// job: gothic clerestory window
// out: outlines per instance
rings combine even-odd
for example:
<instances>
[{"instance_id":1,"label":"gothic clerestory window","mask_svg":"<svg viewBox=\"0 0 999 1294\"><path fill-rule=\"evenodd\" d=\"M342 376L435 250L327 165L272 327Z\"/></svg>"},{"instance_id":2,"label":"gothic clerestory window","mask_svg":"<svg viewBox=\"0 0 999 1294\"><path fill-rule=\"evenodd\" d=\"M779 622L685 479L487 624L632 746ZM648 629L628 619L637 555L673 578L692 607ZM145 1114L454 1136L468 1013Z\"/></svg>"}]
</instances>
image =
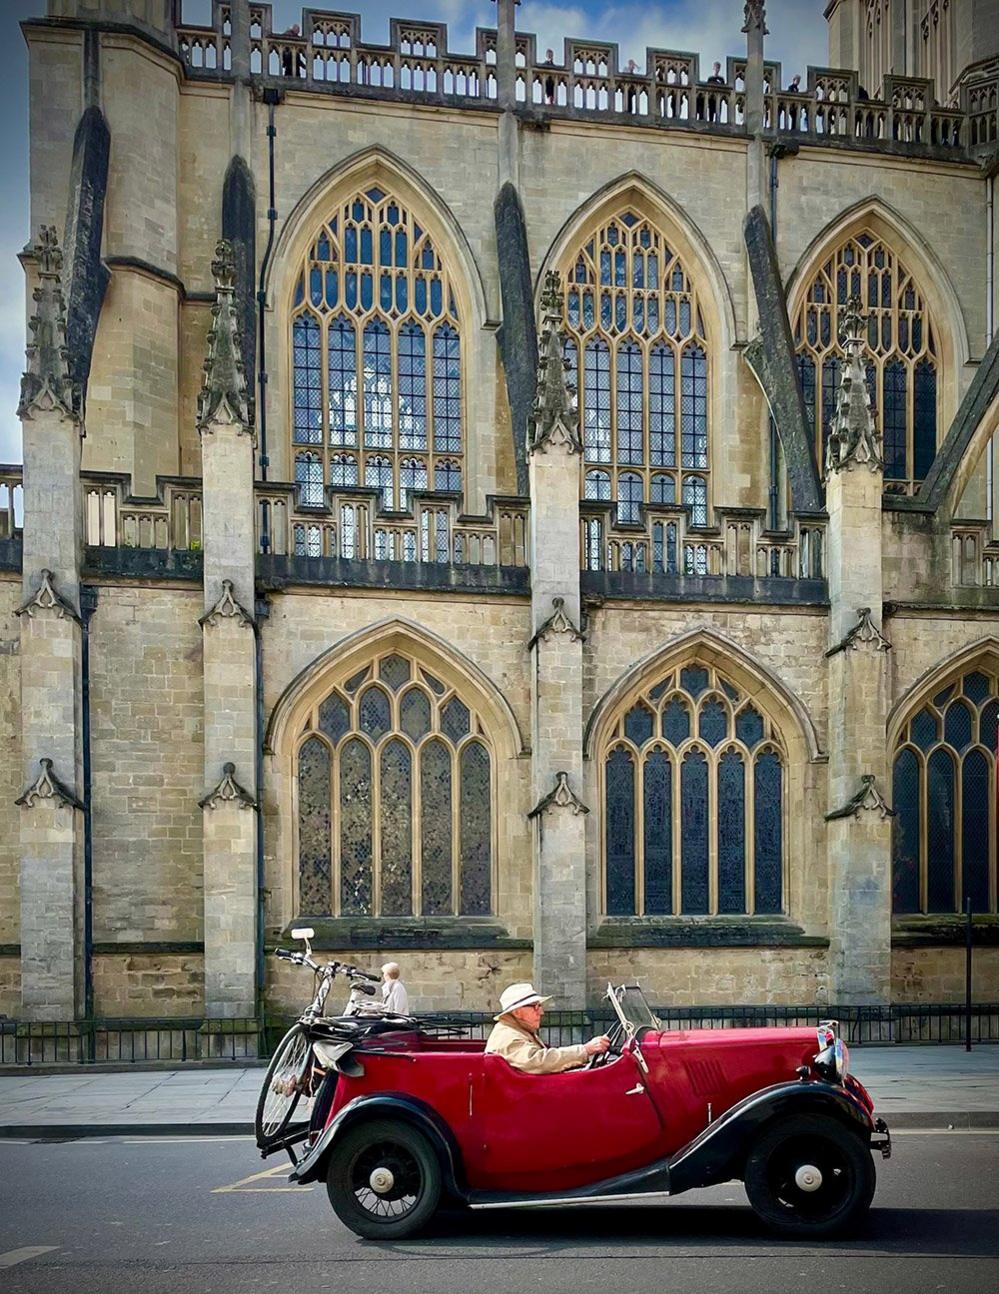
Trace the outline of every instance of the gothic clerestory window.
<instances>
[{"instance_id":1,"label":"gothic clerestory window","mask_svg":"<svg viewBox=\"0 0 999 1294\"><path fill-rule=\"evenodd\" d=\"M847 239L823 264L810 283L793 325L799 375L805 406L814 431L817 460L821 468L835 407L843 352L839 340L841 315L852 295L859 295L868 323L867 383L876 425L883 435L885 490L908 493L927 475L937 449L938 365L936 341L926 304L907 268L886 243L868 230Z\"/></svg>"},{"instance_id":2,"label":"gothic clerestory window","mask_svg":"<svg viewBox=\"0 0 999 1294\"><path fill-rule=\"evenodd\" d=\"M582 496L588 500L612 502L618 524L641 524L644 505L687 506L692 526L707 525L710 464L709 405L709 346L695 285L684 263L655 223L627 207L605 221L576 248L565 264L565 351L578 392L584 448ZM591 565L588 543L583 554L584 565Z\"/></svg>"},{"instance_id":3,"label":"gothic clerestory window","mask_svg":"<svg viewBox=\"0 0 999 1294\"><path fill-rule=\"evenodd\" d=\"M906 723L897 742L893 770L893 910L898 914L950 914L961 912L970 898L975 914L997 911L997 831L995 809L997 730L999 723L999 679L992 669L977 667L936 691Z\"/></svg>"},{"instance_id":4,"label":"gothic clerestory window","mask_svg":"<svg viewBox=\"0 0 999 1294\"><path fill-rule=\"evenodd\" d=\"M491 910L494 815L493 800L494 759L489 738L477 713L440 677L409 655L394 651L378 657L330 692L310 713L297 748L297 832L299 912L304 915L385 917L486 915Z\"/></svg>"},{"instance_id":5,"label":"gothic clerestory window","mask_svg":"<svg viewBox=\"0 0 999 1294\"><path fill-rule=\"evenodd\" d=\"M663 677L631 701L615 722L602 753L604 797L604 905L607 915L636 916L742 914L773 914L782 912L786 759L779 733L759 708L714 667L693 662Z\"/></svg>"},{"instance_id":6,"label":"gothic clerestory window","mask_svg":"<svg viewBox=\"0 0 999 1294\"><path fill-rule=\"evenodd\" d=\"M327 502L328 490L363 486L376 492L381 509L409 510L414 490L461 490L464 449L462 406L461 329L452 281L435 240L405 205L381 187L370 185L341 201L317 233L294 288L291 321L293 458L299 506L320 508Z\"/></svg>"}]
</instances>

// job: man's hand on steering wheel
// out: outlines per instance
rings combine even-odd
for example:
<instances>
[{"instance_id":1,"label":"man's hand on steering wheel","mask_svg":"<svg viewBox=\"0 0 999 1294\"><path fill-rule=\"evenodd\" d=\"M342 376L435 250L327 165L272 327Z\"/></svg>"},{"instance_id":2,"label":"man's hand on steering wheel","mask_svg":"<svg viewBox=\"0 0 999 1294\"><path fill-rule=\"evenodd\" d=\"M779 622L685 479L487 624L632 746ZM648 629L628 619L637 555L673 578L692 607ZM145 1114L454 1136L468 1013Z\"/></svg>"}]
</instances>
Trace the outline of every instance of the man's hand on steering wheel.
<instances>
[{"instance_id":1,"label":"man's hand on steering wheel","mask_svg":"<svg viewBox=\"0 0 999 1294\"><path fill-rule=\"evenodd\" d=\"M586 1067L591 1068L603 1063L603 1058L609 1050L611 1044L608 1035L598 1035L584 1044L585 1050L588 1058Z\"/></svg>"}]
</instances>

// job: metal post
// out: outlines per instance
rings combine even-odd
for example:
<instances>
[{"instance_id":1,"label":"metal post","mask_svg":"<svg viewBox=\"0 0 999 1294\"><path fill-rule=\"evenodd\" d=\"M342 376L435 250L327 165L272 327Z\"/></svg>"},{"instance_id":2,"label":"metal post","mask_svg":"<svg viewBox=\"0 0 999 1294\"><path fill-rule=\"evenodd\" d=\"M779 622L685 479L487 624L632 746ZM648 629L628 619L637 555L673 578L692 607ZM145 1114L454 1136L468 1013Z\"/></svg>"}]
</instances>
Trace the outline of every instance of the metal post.
<instances>
[{"instance_id":1,"label":"metal post","mask_svg":"<svg viewBox=\"0 0 999 1294\"><path fill-rule=\"evenodd\" d=\"M966 969L965 1020L965 1051L970 1053L972 1046L972 903L970 896L966 901Z\"/></svg>"}]
</instances>

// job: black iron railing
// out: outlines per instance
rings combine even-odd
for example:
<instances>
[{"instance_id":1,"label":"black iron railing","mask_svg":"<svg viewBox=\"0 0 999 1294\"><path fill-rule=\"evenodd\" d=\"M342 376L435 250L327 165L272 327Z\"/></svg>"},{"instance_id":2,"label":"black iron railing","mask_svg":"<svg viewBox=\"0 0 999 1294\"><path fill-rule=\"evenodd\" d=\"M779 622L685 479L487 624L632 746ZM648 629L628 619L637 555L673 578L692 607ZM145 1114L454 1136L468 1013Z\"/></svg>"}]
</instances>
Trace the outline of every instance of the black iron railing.
<instances>
[{"instance_id":1,"label":"black iron railing","mask_svg":"<svg viewBox=\"0 0 999 1294\"><path fill-rule=\"evenodd\" d=\"M118 1065L185 1064L193 1062L244 1063L269 1057L293 1017L273 1016L266 1020L124 1019L69 1022L33 1022L0 1018L0 1066L113 1064ZM842 1035L851 1046L887 1044L960 1044L966 1041L966 1014L964 1004L898 1004L887 1006L790 1006L756 1005L659 1008L657 1012L665 1027L671 1030L790 1026L814 1026L822 1020L838 1019ZM606 1007L577 1012L551 1011L546 1014L542 1031L549 1043L559 1045L582 1041L607 1027L614 1018ZM471 1038L485 1039L494 1020L490 1013L435 1013L431 1027L440 1030L459 1030ZM972 1006L971 1043L999 1043L999 1002Z\"/></svg>"}]
</instances>

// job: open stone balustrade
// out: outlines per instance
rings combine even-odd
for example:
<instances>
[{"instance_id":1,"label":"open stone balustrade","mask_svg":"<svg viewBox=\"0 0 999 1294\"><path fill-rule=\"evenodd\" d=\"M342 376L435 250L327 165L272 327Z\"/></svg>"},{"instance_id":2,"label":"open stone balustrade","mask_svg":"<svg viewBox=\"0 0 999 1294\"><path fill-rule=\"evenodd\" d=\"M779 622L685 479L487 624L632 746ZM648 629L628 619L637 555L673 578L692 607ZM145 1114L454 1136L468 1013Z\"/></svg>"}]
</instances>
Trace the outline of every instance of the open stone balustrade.
<instances>
[{"instance_id":1,"label":"open stone balustrade","mask_svg":"<svg viewBox=\"0 0 999 1294\"><path fill-rule=\"evenodd\" d=\"M495 29L477 28L474 54L459 54L448 50L447 24L392 19L388 45L362 41L359 15L305 8L297 33L273 31L271 4L250 5L250 74L255 78L310 91L496 109L498 94ZM987 68L960 87L958 103L939 105L933 80L889 76L871 97L859 85L856 71L809 66L801 93L783 90L781 64L765 62L763 134L807 143L830 143L913 154L973 158L993 150L999 137L999 72ZM745 133L745 56L726 59L724 85L706 83L697 53L648 48L644 67L632 74L620 68L618 44L565 38L560 61L542 59L534 33L516 34L516 98L518 111L528 116L618 120L627 124L741 135ZM180 56L192 78L225 79L231 75L231 26L228 5L215 2L212 26L183 25L176 30Z\"/></svg>"}]
</instances>

